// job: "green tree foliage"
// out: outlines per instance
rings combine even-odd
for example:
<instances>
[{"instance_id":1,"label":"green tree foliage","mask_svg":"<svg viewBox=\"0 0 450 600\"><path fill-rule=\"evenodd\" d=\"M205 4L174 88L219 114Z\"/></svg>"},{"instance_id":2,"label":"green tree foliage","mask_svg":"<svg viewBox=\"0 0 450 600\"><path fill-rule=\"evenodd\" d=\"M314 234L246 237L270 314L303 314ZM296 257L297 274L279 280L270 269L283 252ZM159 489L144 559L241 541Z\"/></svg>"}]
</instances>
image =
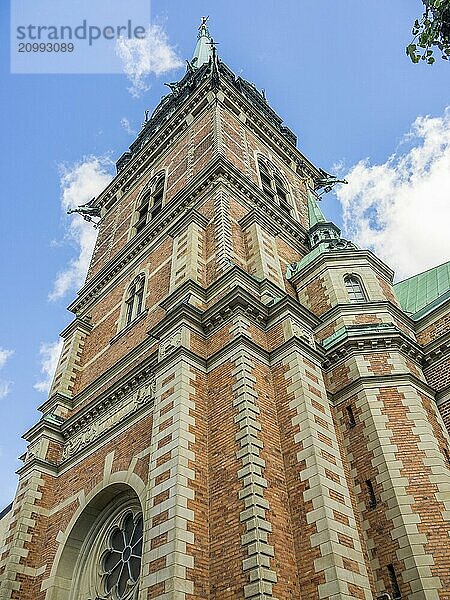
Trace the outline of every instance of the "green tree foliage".
<instances>
[{"instance_id":1,"label":"green tree foliage","mask_svg":"<svg viewBox=\"0 0 450 600\"><path fill-rule=\"evenodd\" d=\"M425 61L429 64L433 64L435 60L432 52L438 48L443 59L448 60L450 55L450 0L422 0L425 8L424 12L420 20L415 21L412 31L414 38L411 43L407 46L406 51L413 63L417 63L421 60Z\"/></svg>"}]
</instances>

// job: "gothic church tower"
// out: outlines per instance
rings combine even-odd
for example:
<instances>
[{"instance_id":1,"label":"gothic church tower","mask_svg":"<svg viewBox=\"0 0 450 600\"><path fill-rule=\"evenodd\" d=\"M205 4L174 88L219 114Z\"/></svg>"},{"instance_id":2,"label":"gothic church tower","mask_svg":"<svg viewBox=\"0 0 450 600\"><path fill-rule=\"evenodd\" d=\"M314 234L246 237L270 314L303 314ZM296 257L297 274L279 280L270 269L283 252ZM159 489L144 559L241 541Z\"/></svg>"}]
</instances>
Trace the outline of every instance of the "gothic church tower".
<instances>
[{"instance_id":1,"label":"gothic church tower","mask_svg":"<svg viewBox=\"0 0 450 600\"><path fill-rule=\"evenodd\" d=\"M341 238L339 229L323 217L315 192L334 181L297 150L295 136L252 84L235 75L218 57L204 19L187 73L160 103L128 151L117 162L117 176L98 197L79 211L99 217L99 233L86 282L70 307L75 319L62 333L64 345L48 400L41 406L42 418L25 436L29 443L12 509L1 516L0 600L284 600L404 598L410 600L450 599L450 513L449 440L442 416L449 419L448 340L449 295L416 318L404 308L405 290L396 293L391 269L373 254Z\"/></svg>"}]
</instances>

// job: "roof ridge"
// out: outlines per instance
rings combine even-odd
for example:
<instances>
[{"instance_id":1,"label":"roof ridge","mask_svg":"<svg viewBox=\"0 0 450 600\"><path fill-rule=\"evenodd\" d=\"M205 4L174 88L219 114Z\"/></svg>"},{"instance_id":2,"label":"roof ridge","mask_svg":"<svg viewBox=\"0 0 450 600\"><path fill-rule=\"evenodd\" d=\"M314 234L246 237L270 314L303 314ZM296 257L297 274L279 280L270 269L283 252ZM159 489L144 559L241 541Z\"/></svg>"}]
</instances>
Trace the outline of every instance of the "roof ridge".
<instances>
[{"instance_id":1,"label":"roof ridge","mask_svg":"<svg viewBox=\"0 0 450 600\"><path fill-rule=\"evenodd\" d=\"M450 260L449 260L435 266L425 270L421 272L404 279L394 284L394 288L397 285L404 283L414 278L418 277L427 273L434 270L438 269L438 268L448 264L450 265Z\"/></svg>"}]
</instances>

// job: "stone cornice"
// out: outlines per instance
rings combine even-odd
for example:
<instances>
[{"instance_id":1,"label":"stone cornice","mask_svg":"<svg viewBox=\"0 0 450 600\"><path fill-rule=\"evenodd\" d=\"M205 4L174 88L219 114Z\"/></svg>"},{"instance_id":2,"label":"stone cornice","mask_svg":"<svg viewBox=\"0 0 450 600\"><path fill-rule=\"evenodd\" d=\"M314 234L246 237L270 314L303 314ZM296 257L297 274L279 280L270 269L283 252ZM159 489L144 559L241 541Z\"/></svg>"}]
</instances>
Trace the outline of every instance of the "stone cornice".
<instances>
[{"instance_id":1,"label":"stone cornice","mask_svg":"<svg viewBox=\"0 0 450 600\"><path fill-rule=\"evenodd\" d=\"M281 300L270 306L269 314L268 327L270 327L274 324L279 321L281 317L288 316L297 317L302 322L306 322L313 330L320 323L320 319L292 297L292 296L285 295Z\"/></svg>"},{"instance_id":2,"label":"stone cornice","mask_svg":"<svg viewBox=\"0 0 450 600\"><path fill-rule=\"evenodd\" d=\"M363 249L349 249L344 251L336 250L332 250L324 252L318 255L316 259L303 268L295 272L290 279L291 283L295 285L301 282L306 282L307 278L312 275L315 271L326 268L333 268L333 263L344 263L351 260L352 262L359 258L365 259L369 261L380 276L384 276L392 282L394 274L392 270L369 250Z\"/></svg>"},{"instance_id":3,"label":"stone cornice","mask_svg":"<svg viewBox=\"0 0 450 600\"><path fill-rule=\"evenodd\" d=\"M450 310L450 300L447 300L428 313L424 316L416 321L413 321L416 331L419 332L423 331L424 329L438 320L449 314Z\"/></svg>"},{"instance_id":4,"label":"stone cornice","mask_svg":"<svg viewBox=\"0 0 450 600\"><path fill-rule=\"evenodd\" d=\"M80 330L87 334L91 332L93 327L91 323L86 320L77 317L74 321L72 321L62 332L61 330L60 336L65 339L71 336L75 330L79 329Z\"/></svg>"},{"instance_id":5,"label":"stone cornice","mask_svg":"<svg viewBox=\"0 0 450 600\"><path fill-rule=\"evenodd\" d=\"M218 302L206 310L202 316L202 324L205 331L208 335L228 321L236 312L238 308L244 311L247 316L251 318L252 322L264 328L268 318L269 310L268 306L264 304L243 287L237 285L227 294L218 300Z\"/></svg>"},{"instance_id":6,"label":"stone cornice","mask_svg":"<svg viewBox=\"0 0 450 600\"><path fill-rule=\"evenodd\" d=\"M231 316L235 308L240 308L252 314L258 314L258 319L264 328L268 328L274 325L289 314L297 318L300 322L305 323L312 329L320 323L320 319L274 284L266 279L259 281L235 264L218 279L207 288L203 288L191 280L186 282L159 304L167 313L165 319L170 318L170 324L157 324L148 335L159 337L162 331L166 331L175 325L177 316L189 319L198 327L200 323L209 334ZM189 304L189 296L193 294L202 300L205 304L213 300L216 295L220 295L225 290L229 290L212 306L205 311L201 311ZM278 299L274 304L267 304L257 299L264 294L269 294Z\"/></svg>"},{"instance_id":7,"label":"stone cornice","mask_svg":"<svg viewBox=\"0 0 450 600\"><path fill-rule=\"evenodd\" d=\"M366 325L347 327L346 336L338 339L336 343L326 350L326 356L323 362L323 367L327 370L332 368L338 363L356 354L380 351L389 351L396 350L420 362L423 356L423 351L421 347L405 334L393 325L377 331L375 327L371 328Z\"/></svg>"},{"instance_id":8,"label":"stone cornice","mask_svg":"<svg viewBox=\"0 0 450 600\"><path fill-rule=\"evenodd\" d=\"M81 414L83 410L89 410L95 407L95 403L106 395L111 393L122 385L127 386L129 381L144 376L152 371L157 359L156 352L152 349L156 342L150 338L146 339L104 372L99 377L80 392L72 401L74 408L85 402L89 401L86 406L74 415ZM128 371L116 382L99 395L96 395L98 391L119 373L126 368L127 364L132 363L139 356L145 354L139 364L129 371ZM93 397L93 400L88 400Z\"/></svg>"},{"instance_id":9,"label":"stone cornice","mask_svg":"<svg viewBox=\"0 0 450 600\"><path fill-rule=\"evenodd\" d=\"M269 202L262 189L247 177L225 158L219 157L224 168L222 172L224 176L224 180L232 184L233 188L237 189L242 193L238 200L246 202L248 208L254 211L255 219L258 211L264 213L266 217L264 221L265 225L277 230L279 235L288 241L294 241L307 251L305 243L307 233L305 228L295 219L282 210L277 204ZM267 221L267 216L272 220L269 224Z\"/></svg>"},{"instance_id":10,"label":"stone cornice","mask_svg":"<svg viewBox=\"0 0 450 600\"><path fill-rule=\"evenodd\" d=\"M83 428L86 424L91 422L103 413L107 412L116 403L123 398L131 395L137 389L145 383L151 380L154 368L150 365L147 365L138 371L128 375L122 382L113 386L112 390L107 390L95 398L95 402L88 404L66 420L61 426L61 432L64 439Z\"/></svg>"},{"instance_id":11,"label":"stone cornice","mask_svg":"<svg viewBox=\"0 0 450 600\"><path fill-rule=\"evenodd\" d=\"M22 438L31 443L41 436L46 436L53 439L61 441L63 440L61 429L64 420L53 415L49 415L41 418L36 424L23 434Z\"/></svg>"},{"instance_id":12,"label":"stone cornice","mask_svg":"<svg viewBox=\"0 0 450 600\"><path fill-rule=\"evenodd\" d=\"M443 389L437 392L436 395L436 404L439 406L449 401L450 401L450 384Z\"/></svg>"},{"instance_id":13,"label":"stone cornice","mask_svg":"<svg viewBox=\"0 0 450 600\"><path fill-rule=\"evenodd\" d=\"M238 222L243 231L255 223L258 224L274 236L281 237L292 243L293 240L296 243L299 250L305 255L310 251L306 244L306 230L294 219L295 226L291 221L290 225L294 228L289 231L290 235L286 235L285 226L285 218L282 224L277 220L273 222L267 220L260 210L253 208ZM300 225L295 232L294 227L299 226Z\"/></svg>"},{"instance_id":14,"label":"stone cornice","mask_svg":"<svg viewBox=\"0 0 450 600\"><path fill-rule=\"evenodd\" d=\"M322 323L318 329L322 328L339 317L346 315L365 314L371 314L379 312L387 312L400 321L407 327L413 331L414 331L414 323L408 315L395 305L389 301L373 301L355 304L354 303L338 304L322 314L320 318Z\"/></svg>"},{"instance_id":15,"label":"stone cornice","mask_svg":"<svg viewBox=\"0 0 450 600\"><path fill-rule=\"evenodd\" d=\"M195 223L201 227L202 229L206 229L210 221L203 215L196 210L192 209L185 214L183 218L179 219L177 223L172 227L167 230L167 235L173 238L177 236L183 228L191 224L191 223Z\"/></svg>"},{"instance_id":16,"label":"stone cornice","mask_svg":"<svg viewBox=\"0 0 450 600\"><path fill-rule=\"evenodd\" d=\"M37 409L42 413L46 414L54 412L54 408L58 405L63 406L69 410L73 408L73 398L57 392L51 396L43 403Z\"/></svg>"},{"instance_id":17,"label":"stone cornice","mask_svg":"<svg viewBox=\"0 0 450 600\"><path fill-rule=\"evenodd\" d=\"M420 389L421 391L434 399L436 395L436 391L426 383L411 373L395 374L366 376L361 377L350 383L335 393L327 392L334 405L345 399L348 395L352 395L362 391L366 391L374 388L412 385Z\"/></svg>"},{"instance_id":18,"label":"stone cornice","mask_svg":"<svg viewBox=\"0 0 450 600\"><path fill-rule=\"evenodd\" d=\"M424 347L424 356L423 361L425 367L429 367L435 362L439 361L446 357L450 354L450 331L445 334L440 336L436 339L431 342Z\"/></svg>"},{"instance_id":19,"label":"stone cornice","mask_svg":"<svg viewBox=\"0 0 450 600\"><path fill-rule=\"evenodd\" d=\"M227 360L233 359L238 351L242 349L245 349L268 365L270 364L270 354L254 342L248 336L240 334L213 354L207 359L207 372L211 372Z\"/></svg>"},{"instance_id":20,"label":"stone cornice","mask_svg":"<svg viewBox=\"0 0 450 600\"><path fill-rule=\"evenodd\" d=\"M229 290L231 286L240 285L257 296L268 295L278 299L286 294L283 290L268 279L259 280L245 271L238 265L233 265L223 274L206 288L201 286L193 280L188 280L183 283L160 302L160 306L166 311L171 310L173 306L177 305L183 302L188 302L187 297L194 295L206 304L213 300L215 296L222 294L225 290Z\"/></svg>"},{"instance_id":21,"label":"stone cornice","mask_svg":"<svg viewBox=\"0 0 450 600\"><path fill-rule=\"evenodd\" d=\"M22 478L28 473L35 470L50 475L54 477L58 475L58 466L55 464L43 459L36 457L34 457L28 461L21 467L16 471L17 475Z\"/></svg>"},{"instance_id":22,"label":"stone cornice","mask_svg":"<svg viewBox=\"0 0 450 600\"><path fill-rule=\"evenodd\" d=\"M314 349L310 344L306 343L302 338L295 336L292 337L270 353L270 364L274 365L280 362L295 350L301 351L302 354L315 360L319 364L323 361L324 355L323 351L317 344Z\"/></svg>"}]
</instances>

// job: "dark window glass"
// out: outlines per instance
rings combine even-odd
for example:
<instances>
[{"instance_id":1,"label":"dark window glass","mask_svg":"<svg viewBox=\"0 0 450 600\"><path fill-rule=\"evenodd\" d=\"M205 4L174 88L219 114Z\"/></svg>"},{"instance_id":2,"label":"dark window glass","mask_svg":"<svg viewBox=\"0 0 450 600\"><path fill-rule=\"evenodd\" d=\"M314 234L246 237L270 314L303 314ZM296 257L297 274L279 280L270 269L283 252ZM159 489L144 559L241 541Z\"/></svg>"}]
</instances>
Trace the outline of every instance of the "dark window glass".
<instances>
[{"instance_id":1,"label":"dark window glass","mask_svg":"<svg viewBox=\"0 0 450 600\"><path fill-rule=\"evenodd\" d=\"M352 427L353 427L357 424L356 423L352 407L349 404L346 408L347 413L348 417L349 426Z\"/></svg>"},{"instance_id":2,"label":"dark window glass","mask_svg":"<svg viewBox=\"0 0 450 600\"><path fill-rule=\"evenodd\" d=\"M148 211L150 200L150 192L148 191L143 197L139 205L137 210L138 216L135 226L136 233L140 232L144 228L146 224Z\"/></svg>"},{"instance_id":3,"label":"dark window glass","mask_svg":"<svg viewBox=\"0 0 450 600\"><path fill-rule=\"evenodd\" d=\"M164 192L165 176L160 176L150 183L148 188L144 194L137 209L137 220L134 226L135 230L135 233L138 233L144 228L148 221L154 219L162 210Z\"/></svg>"},{"instance_id":4,"label":"dark window glass","mask_svg":"<svg viewBox=\"0 0 450 600\"><path fill-rule=\"evenodd\" d=\"M344 278L345 287L346 286L350 302L355 303L360 303L366 301L365 295L360 282L358 278L352 275L349 275Z\"/></svg>"},{"instance_id":5,"label":"dark window glass","mask_svg":"<svg viewBox=\"0 0 450 600\"><path fill-rule=\"evenodd\" d=\"M282 210L288 214L291 214L291 207L289 201L289 195L285 184L282 178L278 173L277 169L270 163L260 158L258 160L258 164L262 188L266 196L279 205Z\"/></svg>"},{"instance_id":6,"label":"dark window glass","mask_svg":"<svg viewBox=\"0 0 450 600\"><path fill-rule=\"evenodd\" d=\"M145 282L143 274L132 282L128 289L125 304L126 305L125 312L125 326L129 325L143 310L144 298L144 284Z\"/></svg>"},{"instance_id":7,"label":"dark window glass","mask_svg":"<svg viewBox=\"0 0 450 600\"><path fill-rule=\"evenodd\" d=\"M401 594L395 570L392 564L388 564L387 567L390 582L391 586L391 591L392 597L393 599L397 599L401 598Z\"/></svg>"},{"instance_id":8,"label":"dark window glass","mask_svg":"<svg viewBox=\"0 0 450 600\"><path fill-rule=\"evenodd\" d=\"M127 326L132 320L133 316L133 298L129 298L126 302L126 316L125 321Z\"/></svg>"},{"instance_id":9,"label":"dark window glass","mask_svg":"<svg viewBox=\"0 0 450 600\"><path fill-rule=\"evenodd\" d=\"M366 480L366 484L369 497L369 505L372 509L373 508L377 505L377 501L373 485L371 480Z\"/></svg>"}]
</instances>

